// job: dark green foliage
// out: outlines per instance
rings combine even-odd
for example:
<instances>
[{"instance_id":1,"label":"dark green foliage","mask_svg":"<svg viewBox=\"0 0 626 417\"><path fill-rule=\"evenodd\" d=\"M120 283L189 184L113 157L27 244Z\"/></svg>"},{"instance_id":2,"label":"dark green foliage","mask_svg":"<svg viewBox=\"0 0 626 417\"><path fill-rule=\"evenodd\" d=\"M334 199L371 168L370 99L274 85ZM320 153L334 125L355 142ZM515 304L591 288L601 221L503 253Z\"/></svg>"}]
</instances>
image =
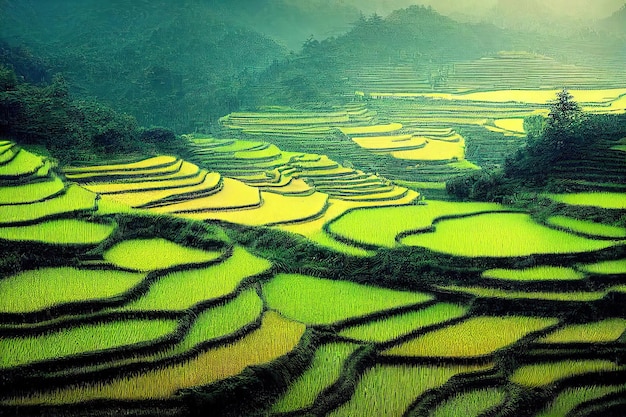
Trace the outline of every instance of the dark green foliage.
<instances>
[{"instance_id":1,"label":"dark green foliage","mask_svg":"<svg viewBox=\"0 0 626 417\"><path fill-rule=\"evenodd\" d=\"M599 115L585 114L566 89L562 90L552 103L548 119L538 115L525 118L524 125L527 135L526 145L507 158L503 167L495 170L487 170L458 177L447 182L447 192L459 199L493 201L509 203L523 203L519 196L529 191L539 191L560 192L593 190L596 183L598 187L611 183L617 186L624 183L624 176L626 165L620 155L610 149L618 140L626 134L626 116L613 114ZM577 185L576 179L587 181L588 185Z\"/></svg>"},{"instance_id":2,"label":"dark green foliage","mask_svg":"<svg viewBox=\"0 0 626 417\"><path fill-rule=\"evenodd\" d=\"M53 2L27 0L11 3L0 15L0 38L11 39L15 45L27 45L36 55L44 57L52 72L60 72L65 75L73 92L83 97L95 97L121 111L134 115L144 126L164 126L182 133L206 126L239 106L239 88L249 74L263 69L272 62L283 57L283 48L259 33L226 22L209 2L188 0L174 2L165 0L132 2L117 0L103 2L94 0Z\"/></svg>"}]
</instances>

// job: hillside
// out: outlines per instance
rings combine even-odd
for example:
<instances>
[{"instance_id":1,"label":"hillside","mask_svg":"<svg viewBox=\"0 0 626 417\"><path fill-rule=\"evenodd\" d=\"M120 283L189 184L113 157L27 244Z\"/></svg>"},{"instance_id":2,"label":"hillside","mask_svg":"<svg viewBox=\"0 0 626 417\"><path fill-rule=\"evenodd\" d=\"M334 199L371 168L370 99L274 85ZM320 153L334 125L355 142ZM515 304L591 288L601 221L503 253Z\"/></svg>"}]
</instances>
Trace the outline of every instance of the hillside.
<instances>
[{"instance_id":1,"label":"hillside","mask_svg":"<svg viewBox=\"0 0 626 417\"><path fill-rule=\"evenodd\" d=\"M610 32L622 37L626 36L626 2L620 9L613 14L607 18L600 21L597 26L599 30L602 30Z\"/></svg>"},{"instance_id":2,"label":"hillside","mask_svg":"<svg viewBox=\"0 0 626 417\"><path fill-rule=\"evenodd\" d=\"M0 17L0 36L12 45L24 45L47 62L51 73L62 72L73 91L81 96L95 97L119 110L131 113L145 125L164 125L187 132L238 107L237 89L241 79L246 74L263 69L272 62L284 56L284 49L275 42L252 30L224 21L216 12L196 1L171 2L167 1L135 2L114 1L108 2L83 1L45 2L31 0L22 2L3 2Z\"/></svg>"}]
</instances>

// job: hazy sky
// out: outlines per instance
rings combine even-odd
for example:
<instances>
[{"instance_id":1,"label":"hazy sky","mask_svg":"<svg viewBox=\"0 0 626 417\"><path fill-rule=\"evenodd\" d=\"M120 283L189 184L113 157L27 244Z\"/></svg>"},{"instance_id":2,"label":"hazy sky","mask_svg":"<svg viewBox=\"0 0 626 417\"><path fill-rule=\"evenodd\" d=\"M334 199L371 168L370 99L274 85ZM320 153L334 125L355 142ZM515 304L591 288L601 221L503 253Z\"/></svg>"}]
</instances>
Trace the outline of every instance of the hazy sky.
<instances>
[{"instance_id":1,"label":"hazy sky","mask_svg":"<svg viewBox=\"0 0 626 417\"><path fill-rule=\"evenodd\" d=\"M473 15L482 15L497 4L499 0L339 0L351 4L367 13L371 13L375 11L380 14L386 14L390 11L413 4L419 4L430 5L443 14L448 14L456 12ZM608 16L621 7L626 1L626 0L537 0L537 2L564 15L571 17L585 19L596 19Z\"/></svg>"}]
</instances>

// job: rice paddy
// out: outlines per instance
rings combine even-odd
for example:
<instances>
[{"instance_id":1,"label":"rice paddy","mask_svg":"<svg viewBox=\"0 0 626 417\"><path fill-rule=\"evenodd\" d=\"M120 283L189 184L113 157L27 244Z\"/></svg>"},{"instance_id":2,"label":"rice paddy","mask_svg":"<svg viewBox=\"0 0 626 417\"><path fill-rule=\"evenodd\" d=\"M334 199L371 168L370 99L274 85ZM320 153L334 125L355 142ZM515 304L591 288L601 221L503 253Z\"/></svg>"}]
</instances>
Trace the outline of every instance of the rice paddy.
<instances>
[{"instance_id":1,"label":"rice paddy","mask_svg":"<svg viewBox=\"0 0 626 417\"><path fill-rule=\"evenodd\" d=\"M520 316L492 317L472 317L458 324L430 332L385 351L385 355L400 356L471 357L488 355L499 349L510 345L529 333L540 330L557 323L558 319L525 317Z\"/></svg>"},{"instance_id":2,"label":"rice paddy","mask_svg":"<svg viewBox=\"0 0 626 417\"><path fill-rule=\"evenodd\" d=\"M533 281L556 280L579 280L585 278L584 274L572 268L555 266L539 266L525 269L493 269L483 272L482 277L485 278L512 281Z\"/></svg>"},{"instance_id":3,"label":"rice paddy","mask_svg":"<svg viewBox=\"0 0 626 417\"><path fill-rule=\"evenodd\" d=\"M79 302L113 297L129 290L144 280L145 274L116 271L79 269L70 267L61 267L59 268L46 268L24 271L0 280L0 312L12 313L37 311L64 303Z\"/></svg>"},{"instance_id":4,"label":"rice paddy","mask_svg":"<svg viewBox=\"0 0 626 417\"><path fill-rule=\"evenodd\" d=\"M167 335L174 332L179 323L174 320L165 321L155 320L127 320L114 322L85 325L80 327L53 332L38 336L4 338L0 340L0 349L3 353L0 357L0 368L7 368L39 361L62 358L72 355L99 352L109 349L127 346L150 341Z\"/></svg>"},{"instance_id":5,"label":"rice paddy","mask_svg":"<svg viewBox=\"0 0 626 417\"><path fill-rule=\"evenodd\" d=\"M529 215L500 204L438 201L430 198L446 198L446 181L465 171L497 166L524 143L524 117L547 113L546 102L554 98L552 82L578 80L583 87L572 90L585 109L597 113L622 112L624 91L593 87L599 77L539 56L503 53L480 60L456 63L443 93L416 77L416 68L384 65L349 69L342 77L367 87L362 102L297 109L273 106L223 116L215 133L226 140L189 134L185 161L166 155L86 167L64 167L65 177L59 176L54 163L0 140L0 238L7 254L0 263L0 341L0 367L7 370L6 388L22 365L36 364L43 372L17 375L35 381L14 394L0 394L1 412L55 414L70 410L95 414L147 414L141 406L173 408L170 414L183 415L195 400L178 390L202 387L206 410L225 398L209 384L246 372L244 378L229 379L228 386L245 391L240 404L265 396L255 390L256 374L275 382L288 381L280 398L271 398L257 414L403 416L409 409L437 417L502 413L513 416L527 412L519 398L552 400L540 415L565 415L579 404L612 393L624 393L623 375L611 373L610 385L534 390L572 376L623 370L609 351L623 341L626 320L620 312L626 266L620 252L626 233L616 211L600 222L601 209L624 210L623 192L576 193L546 196L568 205L591 206L579 210L553 203L554 213L539 225ZM217 221L224 241L237 242L229 258L223 250L199 249L194 221ZM154 215L154 225L146 226L129 216L151 213L181 217L181 232L189 235L173 237L159 224L173 219ZM33 260L40 266L43 251L64 266L19 271ZM307 328L311 363L294 350ZM244 226L272 227L276 241L257 240L259 231ZM56 377L71 378L73 374L88 376L79 385L56 385ZM453 375L489 370L489 376L477 375L446 384ZM607 147L608 172L621 156ZM290 367L255 368L279 358ZM593 180L572 184L575 190L595 189ZM620 190L620 186L602 178L602 190ZM169 335L170 346L149 350ZM538 305L529 318L519 307ZM20 314L36 312L24 323L16 323ZM115 307L98 306L100 300L116 301ZM623 141L606 141L619 152ZM356 276L368 285L341 280ZM485 366L442 365L485 362ZM93 371L115 376L90 378ZM531 83L546 83L546 88L527 87ZM281 236L279 229L301 235ZM416 204L421 192L429 199ZM83 186L65 184L64 177ZM480 73L497 69L496 76Z\"/></svg>"},{"instance_id":6,"label":"rice paddy","mask_svg":"<svg viewBox=\"0 0 626 417\"><path fill-rule=\"evenodd\" d=\"M267 271L272 266L267 260L254 256L241 247L236 247L228 259L218 264L203 268L172 272L161 278L151 286L147 294L124 308L126 310L185 310L203 301L219 298L233 292L244 279Z\"/></svg>"},{"instance_id":7,"label":"rice paddy","mask_svg":"<svg viewBox=\"0 0 626 417\"><path fill-rule=\"evenodd\" d=\"M422 303L433 299L430 295L418 293L397 291L381 288L376 288L343 281L336 281L311 277L302 275L280 274L263 285L263 291L269 306L289 318L306 324L328 324L350 318L403 306Z\"/></svg>"},{"instance_id":8,"label":"rice paddy","mask_svg":"<svg viewBox=\"0 0 626 417\"><path fill-rule=\"evenodd\" d=\"M458 219L445 220L437 224L435 232L410 235L402 240L403 244L411 246L420 246L438 252L467 257L497 257L528 256L533 254L550 253L573 253L588 252L602 249L615 245L615 242L599 241L580 237L556 230L549 229L534 222L528 214L509 213L499 214L484 214ZM457 232L462 229L464 233Z\"/></svg>"},{"instance_id":9,"label":"rice paddy","mask_svg":"<svg viewBox=\"0 0 626 417\"><path fill-rule=\"evenodd\" d=\"M423 205L400 207L389 207L369 209L360 209L354 210L329 224L330 231L351 241L359 243L384 247L393 247L397 245L396 236L403 232L410 230L417 230L429 228L435 219L445 216L458 215L503 210L503 206L493 203L458 203L438 201L428 201ZM368 226L373 224L377 224L376 229Z\"/></svg>"},{"instance_id":10,"label":"rice paddy","mask_svg":"<svg viewBox=\"0 0 626 417\"><path fill-rule=\"evenodd\" d=\"M74 185L69 187L65 193L55 198L49 200L29 204L11 205L0 205L0 225L13 223L33 221L45 217L76 212L93 210L95 207L95 194L92 193L80 187Z\"/></svg>"},{"instance_id":11,"label":"rice paddy","mask_svg":"<svg viewBox=\"0 0 626 417\"><path fill-rule=\"evenodd\" d=\"M272 411L277 413L293 411L311 406L323 390L327 388L338 379L348 357L354 352L358 345L342 343L333 343L324 345L317 350L310 368L306 370L281 398L272 406Z\"/></svg>"},{"instance_id":12,"label":"rice paddy","mask_svg":"<svg viewBox=\"0 0 626 417\"><path fill-rule=\"evenodd\" d=\"M537 415L537 417L565 417L577 406L585 402L600 398L612 393L623 392L626 394L626 385L622 385L614 386L608 385L606 386L589 386L570 388L561 392L546 409Z\"/></svg>"},{"instance_id":13,"label":"rice paddy","mask_svg":"<svg viewBox=\"0 0 626 417\"><path fill-rule=\"evenodd\" d=\"M563 216L551 216L546 221L548 225L560 227L575 232L582 233L586 235L618 239L626 238L626 229L622 227L608 225L570 218Z\"/></svg>"},{"instance_id":14,"label":"rice paddy","mask_svg":"<svg viewBox=\"0 0 626 417\"><path fill-rule=\"evenodd\" d=\"M221 255L221 251L206 251L194 248L186 247L180 245L162 238L156 239L137 239L120 242L104 253L104 259L115 265L125 268L141 271L146 271L169 268L177 265L208 262L216 259ZM142 254L142 256L137 256L137 254Z\"/></svg>"},{"instance_id":15,"label":"rice paddy","mask_svg":"<svg viewBox=\"0 0 626 417\"><path fill-rule=\"evenodd\" d=\"M438 406L429 416L432 417L455 417L461 415L468 417L475 417L480 415L484 412L500 404L505 400L506 394L503 390L496 388L491 388L459 393Z\"/></svg>"},{"instance_id":16,"label":"rice paddy","mask_svg":"<svg viewBox=\"0 0 626 417\"><path fill-rule=\"evenodd\" d=\"M444 322L453 319L461 317L466 314L467 308L458 305L445 303L439 303L430 307L393 316L381 319L368 323L348 328L340 332L340 335L361 341L368 342L386 342L407 334L420 328Z\"/></svg>"},{"instance_id":17,"label":"rice paddy","mask_svg":"<svg viewBox=\"0 0 626 417\"><path fill-rule=\"evenodd\" d=\"M583 324L572 324L566 326L538 339L537 342L548 343L575 343L579 342L590 343L594 343L611 342L617 340L626 330L626 319L607 319L596 322L592 322Z\"/></svg>"},{"instance_id":18,"label":"rice paddy","mask_svg":"<svg viewBox=\"0 0 626 417\"><path fill-rule=\"evenodd\" d=\"M24 204L39 201L61 192L64 188L64 182L57 176L52 176L48 181L29 182L24 184L2 187L0 187L0 205L7 204Z\"/></svg>"},{"instance_id":19,"label":"rice paddy","mask_svg":"<svg viewBox=\"0 0 626 417\"><path fill-rule=\"evenodd\" d=\"M31 241L55 244L86 245L90 245L99 243L104 240L114 231L114 227L109 224L103 224L75 219L63 219L59 220L51 220L31 225L15 227L0 227L0 239L16 241Z\"/></svg>"},{"instance_id":20,"label":"rice paddy","mask_svg":"<svg viewBox=\"0 0 626 417\"><path fill-rule=\"evenodd\" d=\"M570 376L595 372L606 371L613 371L621 368L612 361L604 360L569 360L564 361L526 365L516 369L510 378L511 382L525 386L536 387L548 385L559 380Z\"/></svg>"},{"instance_id":21,"label":"rice paddy","mask_svg":"<svg viewBox=\"0 0 626 417\"><path fill-rule=\"evenodd\" d=\"M555 201L569 205L582 206L591 206L609 209L626 209L626 194L606 192L589 192L585 193L557 194L549 194L546 196Z\"/></svg>"},{"instance_id":22,"label":"rice paddy","mask_svg":"<svg viewBox=\"0 0 626 417\"><path fill-rule=\"evenodd\" d=\"M261 327L236 342L201 353L186 362L106 382L80 386L13 400L13 404L65 404L105 398L116 399L161 399L170 397L180 389L203 385L240 373L245 367L270 361L292 350L300 339L304 331L303 325L288 321L271 312L265 315Z\"/></svg>"},{"instance_id":23,"label":"rice paddy","mask_svg":"<svg viewBox=\"0 0 626 417\"><path fill-rule=\"evenodd\" d=\"M0 164L0 177L19 177L33 174L45 164L42 158L36 155L26 151L20 150L14 158L10 160L10 162L4 164Z\"/></svg>"},{"instance_id":24,"label":"rice paddy","mask_svg":"<svg viewBox=\"0 0 626 417\"><path fill-rule=\"evenodd\" d=\"M328 415L332 417L349 416L377 417L382 416L402 416L414 400L427 390L441 386L454 375L473 371L481 368L457 366L453 367L399 366L390 366L378 365L365 373L357 384L355 393L347 403ZM393 385L388 383L394 381Z\"/></svg>"},{"instance_id":25,"label":"rice paddy","mask_svg":"<svg viewBox=\"0 0 626 417\"><path fill-rule=\"evenodd\" d=\"M589 273L598 274L626 274L626 259L619 259L617 260L613 260L598 262L597 263L584 265L580 267L581 270Z\"/></svg>"},{"instance_id":26,"label":"rice paddy","mask_svg":"<svg viewBox=\"0 0 626 417\"><path fill-rule=\"evenodd\" d=\"M569 292L519 291L511 291L495 288L471 287L449 286L439 288L447 290L461 292L484 298L505 299L509 300L520 299L529 299L559 301L576 301L583 302L599 300L604 297L605 292L601 291L581 292Z\"/></svg>"}]
</instances>

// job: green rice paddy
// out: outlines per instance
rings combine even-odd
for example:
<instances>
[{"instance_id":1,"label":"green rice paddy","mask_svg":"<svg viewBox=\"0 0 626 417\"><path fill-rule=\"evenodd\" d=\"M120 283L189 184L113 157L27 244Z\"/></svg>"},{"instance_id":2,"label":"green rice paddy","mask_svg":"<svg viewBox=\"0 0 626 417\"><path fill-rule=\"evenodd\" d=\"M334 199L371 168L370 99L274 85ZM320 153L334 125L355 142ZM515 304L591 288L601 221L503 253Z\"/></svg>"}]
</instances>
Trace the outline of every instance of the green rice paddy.
<instances>
[{"instance_id":1,"label":"green rice paddy","mask_svg":"<svg viewBox=\"0 0 626 417\"><path fill-rule=\"evenodd\" d=\"M545 227L535 223L529 215L518 213L494 213L479 215L457 219L444 220L437 224L435 232L410 235L402 240L403 244L411 246L420 246L434 251L458 256L473 257L518 257L546 253L550 254L587 252L606 248L615 245L615 242L592 240Z\"/></svg>"},{"instance_id":2,"label":"green rice paddy","mask_svg":"<svg viewBox=\"0 0 626 417\"><path fill-rule=\"evenodd\" d=\"M539 342L548 343L575 343L579 342L594 343L611 342L617 340L626 330L626 319L619 319L607 319L596 322L592 322L583 324L576 324L568 325L536 340Z\"/></svg>"},{"instance_id":3,"label":"green rice paddy","mask_svg":"<svg viewBox=\"0 0 626 417\"><path fill-rule=\"evenodd\" d=\"M0 368L13 367L39 361L98 351L150 341L165 336L174 332L179 323L175 320L128 320L105 323L92 324L70 329L56 331L39 336L2 338L0 342Z\"/></svg>"},{"instance_id":4,"label":"green rice paddy","mask_svg":"<svg viewBox=\"0 0 626 417\"><path fill-rule=\"evenodd\" d=\"M53 176L52 178L46 181L31 182L19 185L0 187L0 204L23 204L38 201L53 195L62 191L64 187L63 181L57 176Z\"/></svg>"},{"instance_id":5,"label":"green rice paddy","mask_svg":"<svg viewBox=\"0 0 626 417\"><path fill-rule=\"evenodd\" d=\"M467 308L458 305L446 303L439 303L430 307L381 319L368 323L348 328L340 332L340 335L365 342L384 342L389 341L411 332L420 328L444 322L452 319L461 317L467 312Z\"/></svg>"},{"instance_id":6,"label":"green rice paddy","mask_svg":"<svg viewBox=\"0 0 626 417\"><path fill-rule=\"evenodd\" d=\"M597 263L584 265L579 268L586 272L596 274L626 274L626 259L619 259L617 260L612 260L599 262Z\"/></svg>"},{"instance_id":7,"label":"green rice paddy","mask_svg":"<svg viewBox=\"0 0 626 417\"><path fill-rule=\"evenodd\" d=\"M321 346L316 352L311 366L290 386L288 390L272 407L272 411L277 413L293 411L311 406L320 393L338 379L340 375L346 360L356 349L358 345L342 343L332 343Z\"/></svg>"},{"instance_id":8,"label":"green rice paddy","mask_svg":"<svg viewBox=\"0 0 626 417\"><path fill-rule=\"evenodd\" d=\"M443 216L460 215L483 212L503 210L504 206L493 203L463 203L436 201L429 201L424 205L397 207L370 208L356 209L330 223L329 227L330 231L354 242L384 247L393 247L397 245L395 240L397 235L404 231L429 228L435 219ZM371 227L374 223L378 227Z\"/></svg>"},{"instance_id":9,"label":"green rice paddy","mask_svg":"<svg viewBox=\"0 0 626 417\"><path fill-rule=\"evenodd\" d=\"M570 205L581 206L592 206L609 209L626 209L626 194L621 193L601 192L589 192L587 193L555 194L549 194L546 196L555 201Z\"/></svg>"},{"instance_id":10,"label":"green rice paddy","mask_svg":"<svg viewBox=\"0 0 626 417\"><path fill-rule=\"evenodd\" d=\"M263 273L272 266L267 260L254 256L241 247L235 247L232 255L223 262L208 267L170 273L160 279L151 286L147 294L124 308L126 310L184 310L200 302L224 296L234 291L244 278Z\"/></svg>"},{"instance_id":11,"label":"green rice paddy","mask_svg":"<svg viewBox=\"0 0 626 417\"><path fill-rule=\"evenodd\" d=\"M626 228L602 224L589 221L579 220L564 216L552 216L547 219L547 224L560 227L576 232L583 233L588 235L618 239L621 238L626 238Z\"/></svg>"},{"instance_id":12,"label":"green rice paddy","mask_svg":"<svg viewBox=\"0 0 626 417\"><path fill-rule=\"evenodd\" d=\"M278 311L290 319L309 324L328 324L350 318L407 305L422 303L433 299L430 295L414 292L405 292L356 284L351 282L316 278L308 276L291 274L279 274L263 285L263 291L268 303L269 307Z\"/></svg>"},{"instance_id":13,"label":"green rice paddy","mask_svg":"<svg viewBox=\"0 0 626 417\"><path fill-rule=\"evenodd\" d=\"M8 177L15 176L13 177L32 174L45 164L41 157L21 149L14 158L8 163L0 165L0 176L4 176Z\"/></svg>"},{"instance_id":14,"label":"green rice paddy","mask_svg":"<svg viewBox=\"0 0 626 417\"><path fill-rule=\"evenodd\" d=\"M585 292L556 292L534 291L511 291L494 288L472 287L448 286L438 288L452 291L468 293L478 297L488 298L509 299L535 299L557 301L575 301L584 302L598 300L604 297L605 292L601 291Z\"/></svg>"},{"instance_id":15,"label":"green rice paddy","mask_svg":"<svg viewBox=\"0 0 626 417\"><path fill-rule=\"evenodd\" d=\"M607 386L590 386L570 388L561 392L546 409L537 415L537 417L565 417L578 405L582 403L606 396L606 395L622 391L626 396L626 385L613 386L609 385Z\"/></svg>"},{"instance_id":16,"label":"green rice paddy","mask_svg":"<svg viewBox=\"0 0 626 417\"><path fill-rule=\"evenodd\" d=\"M428 417L456 417L460 416L467 417L475 417L480 415L484 412L500 404L505 400L506 394L502 389L494 388L489 388L459 393L439 405Z\"/></svg>"},{"instance_id":17,"label":"green rice paddy","mask_svg":"<svg viewBox=\"0 0 626 417\"><path fill-rule=\"evenodd\" d=\"M120 242L104 253L104 259L118 266L141 271L145 271L169 268L177 265L208 262L217 259L222 253L218 251L207 251L183 246L159 237L154 239L137 239Z\"/></svg>"},{"instance_id":18,"label":"green rice paddy","mask_svg":"<svg viewBox=\"0 0 626 417\"><path fill-rule=\"evenodd\" d=\"M579 280L585 277L582 273L568 267L548 266L540 266L523 269L493 269L485 271L481 276L485 278L512 281L533 281L556 280Z\"/></svg>"},{"instance_id":19,"label":"green rice paddy","mask_svg":"<svg viewBox=\"0 0 626 417\"><path fill-rule=\"evenodd\" d=\"M477 368L457 366L451 367L403 366L393 366L377 365L365 373L357 384L355 393L347 403L330 413L328 417L378 417L383 416L387 417L402 416L414 400L427 390L441 386L454 375L477 370Z\"/></svg>"},{"instance_id":20,"label":"green rice paddy","mask_svg":"<svg viewBox=\"0 0 626 417\"><path fill-rule=\"evenodd\" d=\"M126 292L144 280L145 274L116 271L79 269L70 267L62 267L60 268L47 268L24 271L0 280L0 312L16 313L36 311L64 303L109 298Z\"/></svg>"},{"instance_id":21,"label":"green rice paddy","mask_svg":"<svg viewBox=\"0 0 626 417\"><path fill-rule=\"evenodd\" d=\"M458 324L430 332L384 351L386 355L401 356L467 357L473 357L491 354L495 351L513 343L529 333L539 330L557 323L558 319L515 316L495 317L482 316L470 318Z\"/></svg>"},{"instance_id":22,"label":"green rice paddy","mask_svg":"<svg viewBox=\"0 0 626 417\"><path fill-rule=\"evenodd\" d=\"M606 360L581 360L577 361L569 360L555 362L543 363L522 366L514 371L510 378L511 382L525 386L536 387L547 385L566 377L582 374L601 371L613 371L620 368L614 362Z\"/></svg>"},{"instance_id":23,"label":"green rice paddy","mask_svg":"<svg viewBox=\"0 0 626 417\"><path fill-rule=\"evenodd\" d=\"M103 224L75 219L63 219L42 222L33 225L14 227L0 227L0 239L19 241L34 241L53 244L66 244L87 245L99 243L107 238L114 230L114 226L109 224Z\"/></svg>"},{"instance_id":24,"label":"green rice paddy","mask_svg":"<svg viewBox=\"0 0 626 417\"><path fill-rule=\"evenodd\" d=\"M67 213L92 210L95 208L95 194L75 185L71 185L64 194L52 199L34 203L17 205L0 205L0 224L9 224L17 222L23 222L36 220L40 218Z\"/></svg>"}]
</instances>

